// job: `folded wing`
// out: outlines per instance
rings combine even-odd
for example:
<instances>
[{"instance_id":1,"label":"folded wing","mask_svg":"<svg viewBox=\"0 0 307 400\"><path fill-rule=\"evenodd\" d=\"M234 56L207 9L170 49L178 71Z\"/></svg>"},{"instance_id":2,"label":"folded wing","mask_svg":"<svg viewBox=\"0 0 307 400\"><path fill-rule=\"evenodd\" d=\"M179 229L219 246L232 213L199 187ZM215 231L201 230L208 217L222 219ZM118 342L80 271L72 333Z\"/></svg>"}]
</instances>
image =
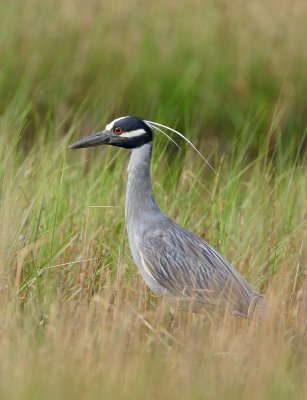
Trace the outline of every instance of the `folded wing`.
<instances>
[{"instance_id":1,"label":"folded wing","mask_svg":"<svg viewBox=\"0 0 307 400\"><path fill-rule=\"evenodd\" d=\"M262 296L210 245L192 233L167 218L158 228L145 232L139 245L140 252L147 269L153 277L165 290L167 295L182 300L197 310L202 307L209 311L220 309L227 309L236 314L247 317L250 305L256 301L264 302Z\"/></svg>"}]
</instances>

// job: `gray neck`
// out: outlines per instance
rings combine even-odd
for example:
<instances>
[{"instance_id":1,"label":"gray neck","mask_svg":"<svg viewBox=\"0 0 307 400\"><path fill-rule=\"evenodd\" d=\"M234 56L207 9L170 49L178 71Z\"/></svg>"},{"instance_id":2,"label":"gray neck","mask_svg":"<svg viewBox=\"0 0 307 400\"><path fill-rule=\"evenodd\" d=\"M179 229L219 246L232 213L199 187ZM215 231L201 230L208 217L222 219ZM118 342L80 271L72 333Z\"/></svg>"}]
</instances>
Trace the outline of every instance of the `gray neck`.
<instances>
[{"instance_id":1,"label":"gray neck","mask_svg":"<svg viewBox=\"0 0 307 400\"><path fill-rule=\"evenodd\" d=\"M153 216L160 212L153 195L150 172L150 164L151 158L152 142L150 142L132 150L132 152L128 167L128 179L126 195L126 218L128 233L135 229L143 230L141 229L153 219Z\"/></svg>"}]
</instances>

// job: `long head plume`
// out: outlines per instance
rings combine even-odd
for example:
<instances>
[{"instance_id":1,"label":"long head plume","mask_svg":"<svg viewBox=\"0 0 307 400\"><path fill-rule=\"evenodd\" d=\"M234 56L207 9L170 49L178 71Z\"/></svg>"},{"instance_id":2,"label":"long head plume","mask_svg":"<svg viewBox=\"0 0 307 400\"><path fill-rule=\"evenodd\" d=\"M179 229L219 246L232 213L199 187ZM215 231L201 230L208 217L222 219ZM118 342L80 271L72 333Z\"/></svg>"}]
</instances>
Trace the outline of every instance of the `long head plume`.
<instances>
[{"instance_id":1,"label":"long head plume","mask_svg":"<svg viewBox=\"0 0 307 400\"><path fill-rule=\"evenodd\" d=\"M155 130L157 133L161 133L170 141L172 145L175 145L179 150L180 148L180 147L176 141L172 139L169 135L157 126L151 125L147 122L149 121L145 121L150 127L150 128Z\"/></svg>"},{"instance_id":2,"label":"long head plume","mask_svg":"<svg viewBox=\"0 0 307 400\"><path fill-rule=\"evenodd\" d=\"M156 129L157 130L166 136L172 143L176 144L177 147L179 147L177 143L171 138L161 129L159 127L166 129L176 134L190 144L191 146L197 153L206 163L211 169L215 174L216 172L215 170L208 161L193 144L191 141L182 134L176 130L172 128L156 122L146 120L143 122L146 122L152 129Z\"/></svg>"}]
</instances>

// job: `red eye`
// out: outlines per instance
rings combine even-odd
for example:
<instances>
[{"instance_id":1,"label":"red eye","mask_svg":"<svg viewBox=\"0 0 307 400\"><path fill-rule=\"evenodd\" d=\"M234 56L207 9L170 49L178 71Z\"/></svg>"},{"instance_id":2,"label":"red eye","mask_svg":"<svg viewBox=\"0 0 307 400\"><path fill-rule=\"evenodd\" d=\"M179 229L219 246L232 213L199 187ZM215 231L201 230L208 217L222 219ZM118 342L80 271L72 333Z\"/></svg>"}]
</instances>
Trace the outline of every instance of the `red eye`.
<instances>
[{"instance_id":1,"label":"red eye","mask_svg":"<svg viewBox=\"0 0 307 400\"><path fill-rule=\"evenodd\" d=\"M119 127L115 127L114 129L114 133L116 133L118 135L122 134L124 131L123 129Z\"/></svg>"}]
</instances>

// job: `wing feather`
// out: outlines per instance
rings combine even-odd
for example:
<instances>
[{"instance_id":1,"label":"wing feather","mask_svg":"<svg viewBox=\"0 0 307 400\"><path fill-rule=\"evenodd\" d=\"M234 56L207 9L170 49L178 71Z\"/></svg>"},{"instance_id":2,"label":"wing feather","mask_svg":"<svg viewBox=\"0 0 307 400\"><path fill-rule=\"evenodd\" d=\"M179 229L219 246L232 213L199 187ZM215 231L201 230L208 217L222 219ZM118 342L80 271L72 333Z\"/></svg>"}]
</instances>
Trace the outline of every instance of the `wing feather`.
<instances>
[{"instance_id":1,"label":"wing feather","mask_svg":"<svg viewBox=\"0 0 307 400\"><path fill-rule=\"evenodd\" d=\"M203 304L208 310L213 309L230 307L237 314L247 316L249 307L256 297L261 297L255 289L210 245L189 231L176 224L168 218L156 229L152 229L144 233L139 245L140 252L146 266L156 281L169 293L175 297L189 299L199 306Z\"/></svg>"}]
</instances>

